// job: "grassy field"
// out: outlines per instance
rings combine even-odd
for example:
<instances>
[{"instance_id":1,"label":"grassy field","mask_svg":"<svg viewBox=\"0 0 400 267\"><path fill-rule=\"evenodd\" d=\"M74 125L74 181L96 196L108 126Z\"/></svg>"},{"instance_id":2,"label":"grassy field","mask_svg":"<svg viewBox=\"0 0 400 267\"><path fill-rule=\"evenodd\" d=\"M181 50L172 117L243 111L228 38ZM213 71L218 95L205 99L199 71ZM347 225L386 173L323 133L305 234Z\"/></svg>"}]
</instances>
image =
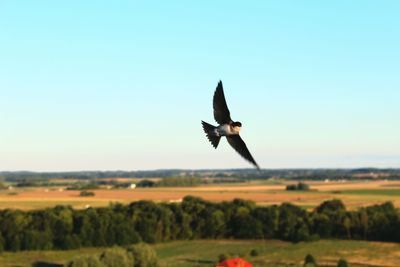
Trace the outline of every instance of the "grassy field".
<instances>
[{"instance_id":1,"label":"grassy field","mask_svg":"<svg viewBox=\"0 0 400 267\"><path fill-rule=\"evenodd\" d=\"M340 193L346 194L359 195L367 195L372 196L370 195L387 196L400 196L400 189L370 189L362 190L364 189L360 189L356 190L346 190Z\"/></svg>"},{"instance_id":2,"label":"grassy field","mask_svg":"<svg viewBox=\"0 0 400 267\"><path fill-rule=\"evenodd\" d=\"M350 241L328 240L306 243L300 243L296 244L279 241L234 241L228 240L222 241L207 240L203 241L181 241L159 244L153 246L157 252L160 262L160 267L210 267L214 265L220 254L228 253L242 257L253 263L255 267L281 267L289 265L295 267L301 267L306 254L311 253L321 265L335 266L339 258L346 258L353 267L370 266L385 267L396 267L400 266L400 244L357 241ZM98 248L64 251L33 251L13 253L6 252L0 255L0 266L7 267L58 266L52 264L64 264L77 255L82 254L93 254L98 253L104 249ZM249 256L252 249L258 250L259 255L254 257Z\"/></svg>"},{"instance_id":3,"label":"grassy field","mask_svg":"<svg viewBox=\"0 0 400 267\"><path fill-rule=\"evenodd\" d=\"M396 207L400 207L400 183L395 181L379 181L337 182L307 182L311 187L312 191L286 191L285 187L290 182L257 182L217 185L206 185L194 187L162 188L145 188L110 190L105 189L91 190L96 193L94 197L79 197L79 191L65 190L61 187L47 188L26 188L0 191L0 209L10 208L28 210L55 206L60 204L67 205L80 209L90 206L94 207L107 205L111 202L127 203L139 200L148 200L170 202L178 202L185 196L190 195L197 196L210 201L230 201L235 198L239 198L252 200L261 205L279 204L283 202L290 202L303 207L312 208L327 200L338 198L342 200L349 209L392 201Z\"/></svg>"}]
</instances>

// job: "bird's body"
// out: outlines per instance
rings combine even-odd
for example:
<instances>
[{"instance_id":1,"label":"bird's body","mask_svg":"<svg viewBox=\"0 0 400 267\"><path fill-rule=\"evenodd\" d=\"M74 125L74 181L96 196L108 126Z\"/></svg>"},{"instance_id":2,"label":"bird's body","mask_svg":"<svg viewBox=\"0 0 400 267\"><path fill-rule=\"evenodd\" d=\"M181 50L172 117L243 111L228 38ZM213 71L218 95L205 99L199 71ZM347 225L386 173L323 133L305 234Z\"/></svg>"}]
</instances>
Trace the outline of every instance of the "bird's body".
<instances>
[{"instance_id":1,"label":"bird's body","mask_svg":"<svg viewBox=\"0 0 400 267\"><path fill-rule=\"evenodd\" d=\"M221 137L225 136L232 147L243 157L254 165L259 169L259 167L248 150L246 145L239 135L242 125L240 122L235 122L231 119L229 110L227 106L225 98L221 81L220 81L215 91L213 100L214 116L215 120L219 123L219 126L214 126L203 121L202 120L203 129L212 145L217 149Z\"/></svg>"},{"instance_id":2,"label":"bird's body","mask_svg":"<svg viewBox=\"0 0 400 267\"><path fill-rule=\"evenodd\" d=\"M216 134L219 136L223 136L238 135L240 131L241 127L239 126L233 126L230 124L222 124L224 125L219 125L216 129Z\"/></svg>"}]
</instances>

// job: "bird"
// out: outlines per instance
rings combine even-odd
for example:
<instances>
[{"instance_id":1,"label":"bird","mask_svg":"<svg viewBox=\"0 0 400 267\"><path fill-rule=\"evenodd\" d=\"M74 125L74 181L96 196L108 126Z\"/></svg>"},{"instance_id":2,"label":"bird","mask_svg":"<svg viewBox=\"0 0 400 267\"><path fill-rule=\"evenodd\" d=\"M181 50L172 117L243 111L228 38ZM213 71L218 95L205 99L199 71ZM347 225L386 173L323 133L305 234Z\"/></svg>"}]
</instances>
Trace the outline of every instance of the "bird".
<instances>
[{"instance_id":1,"label":"bird","mask_svg":"<svg viewBox=\"0 0 400 267\"><path fill-rule=\"evenodd\" d=\"M249 151L245 143L239 134L242 126L242 123L238 121L234 121L231 119L230 112L227 105L224 93L222 81L219 81L213 96L213 105L214 115L215 121L220 125L214 126L204 121L201 121L203 129L208 139L216 150L217 146L218 147L221 137L225 136L229 144L245 159L255 166L259 171L260 168Z\"/></svg>"}]
</instances>

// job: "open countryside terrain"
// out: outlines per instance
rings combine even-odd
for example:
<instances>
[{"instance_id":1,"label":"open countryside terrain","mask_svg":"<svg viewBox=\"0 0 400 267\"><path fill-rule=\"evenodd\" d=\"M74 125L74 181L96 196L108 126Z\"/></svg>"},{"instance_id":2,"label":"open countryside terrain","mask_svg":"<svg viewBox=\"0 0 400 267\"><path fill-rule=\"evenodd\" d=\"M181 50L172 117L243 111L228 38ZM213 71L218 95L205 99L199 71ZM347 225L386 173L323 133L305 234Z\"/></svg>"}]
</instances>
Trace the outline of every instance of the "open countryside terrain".
<instances>
[{"instance_id":1,"label":"open countryside terrain","mask_svg":"<svg viewBox=\"0 0 400 267\"><path fill-rule=\"evenodd\" d=\"M168 187L121 189L103 189L89 190L96 194L90 197L80 197L80 190L67 190L61 186L12 188L0 191L0 209L9 208L27 210L37 209L59 205L69 205L79 209L90 207L106 206L113 202L126 203L139 200L150 200L158 202L179 202L184 196L193 195L211 201L229 201L235 198L251 200L260 205L269 205L289 202L307 208L312 208L324 201L336 198L342 200L348 209L355 209L359 207L382 203L388 201L393 202L396 207L400 207L400 181L377 181L305 182L311 186L311 191L286 191L286 185L296 183L281 181L265 182L255 181L244 183L213 185L204 185L192 187Z\"/></svg>"},{"instance_id":2,"label":"open countryside terrain","mask_svg":"<svg viewBox=\"0 0 400 267\"><path fill-rule=\"evenodd\" d=\"M372 180L342 181L304 181L311 189L307 191L287 191L285 186L297 184L297 181L279 180L256 180L238 183L209 184L187 187L115 188L108 185L102 185L97 189L86 189L96 195L87 197L80 196L81 190L67 190L70 184L77 184L83 182L78 180L59 179L50 186L30 186L20 187L7 184L8 188L0 190L0 209L9 208L27 210L39 209L61 205L70 205L78 209L93 207L107 206L111 203L128 203L139 200L149 200L157 202L180 202L184 196L190 195L200 197L209 201L230 201L236 198L252 200L259 205L269 205L289 202L308 209L318 206L324 201L336 198L342 200L348 209L356 209L360 207L391 201L396 207L400 207L400 181ZM398 243L340 240L323 240L312 242L293 243L276 240L254 240L250 241L236 240L192 240L161 243L152 245L157 252L161 267L211 267L215 265L219 255L240 256L250 261L256 267L302 267L305 255L312 254L321 266L336 266L337 261L341 258L345 258L352 267L391 267L400 266L400 247ZM9 267L61 267L77 255L88 254L101 254L105 248L89 248L76 250L54 251L34 251L4 252L0 254L0 266ZM129 185L139 181L131 179L120 179L122 183ZM253 257L249 254L254 248L259 254Z\"/></svg>"},{"instance_id":3,"label":"open countryside terrain","mask_svg":"<svg viewBox=\"0 0 400 267\"><path fill-rule=\"evenodd\" d=\"M255 267L281 267L289 265L295 267L301 267L306 254L311 253L316 258L318 263L325 266L335 266L339 258L346 258L352 267L365 267L369 266L386 267L396 267L400 266L400 245L393 243L386 243L359 241L325 240L315 242L299 243L295 244L287 242L273 240L269 241L259 241L206 240L202 241L180 241L158 244L153 246L157 253L161 267L191 267L200 266L209 267L214 266L220 254L229 254L242 257L253 263ZM85 249L64 251L30 251L13 253L7 252L0 254L0 266L9 267L55 266L65 264L76 255L100 253L104 248L89 248ZM250 252L253 248L260 254L254 257L250 256Z\"/></svg>"}]
</instances>

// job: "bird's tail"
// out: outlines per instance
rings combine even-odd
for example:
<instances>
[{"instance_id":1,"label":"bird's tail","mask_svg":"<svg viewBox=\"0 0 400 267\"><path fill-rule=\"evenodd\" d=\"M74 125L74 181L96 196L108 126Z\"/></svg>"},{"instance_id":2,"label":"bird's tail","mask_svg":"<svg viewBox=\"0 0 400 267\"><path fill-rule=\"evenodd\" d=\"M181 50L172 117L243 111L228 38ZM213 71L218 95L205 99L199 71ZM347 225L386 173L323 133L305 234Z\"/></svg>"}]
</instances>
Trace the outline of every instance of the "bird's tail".
<instances>
[{"instance_id":1,"label":"bird's tail","mask_svg":"<svg viewBox=\"0 0 400 267\"><path fill-rule=\"evenodd\" d=\"M202 124L205 134L206 132L207 137L215 149L218 146L221 136L219 136L217 131L216 130L217 127L214 126L203 121L202 120Z\"/></svg>"}]
</instances>

